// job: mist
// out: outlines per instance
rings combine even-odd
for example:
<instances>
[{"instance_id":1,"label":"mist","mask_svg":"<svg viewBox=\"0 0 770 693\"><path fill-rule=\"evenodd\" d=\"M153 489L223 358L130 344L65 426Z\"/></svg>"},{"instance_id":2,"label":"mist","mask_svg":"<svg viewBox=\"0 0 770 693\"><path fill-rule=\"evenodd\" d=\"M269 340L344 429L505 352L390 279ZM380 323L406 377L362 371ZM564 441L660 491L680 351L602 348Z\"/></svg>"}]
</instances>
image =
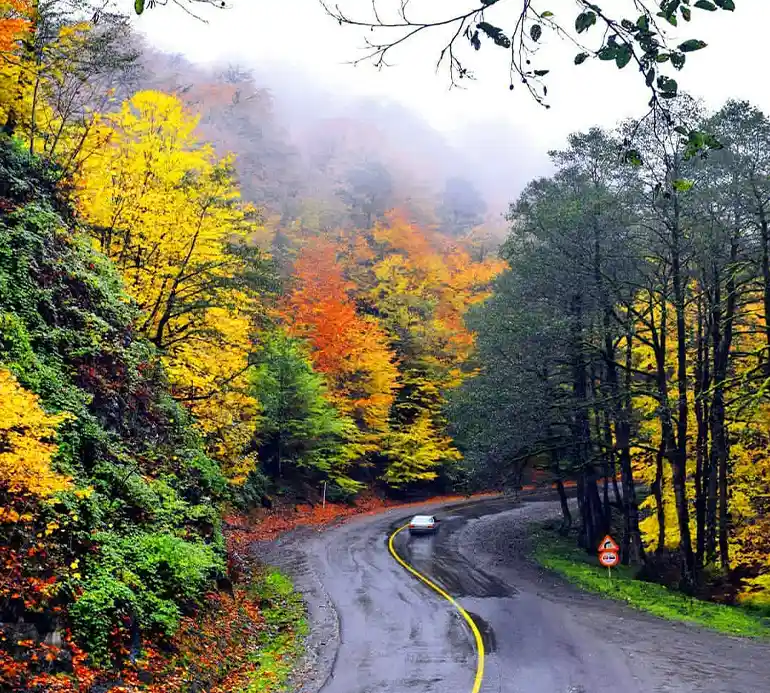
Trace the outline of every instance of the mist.
<instances>
[{"instance_id":1,"label":"mist","mask_svg":"<svg viewBox=\"0 0 770 693\"><path fill-rule=\"evenodd\" d=\"M201 114L201 133L215 144L219 154L234 153L245 198L281 217L284 223L303 216L302 208L310 201L325 208L325 227L344 223L338 195L351 171L365 167L382 166L391 189L382 204L408 211L421 223L441 225L439 208L445 200L447 181L465 180L484 203L477 211L485 227L499 237L505 230L505 211L531 178L550 172L548 156L498 116L459 122L455 128L444 132L431 125L425 117L396 100L339 88L289 64L251 65L247 60L194 62L181 55L159 51L145 42L143 53L143 75L136 88L151 88L177 93Z\"/></svg>"}]
</instances>

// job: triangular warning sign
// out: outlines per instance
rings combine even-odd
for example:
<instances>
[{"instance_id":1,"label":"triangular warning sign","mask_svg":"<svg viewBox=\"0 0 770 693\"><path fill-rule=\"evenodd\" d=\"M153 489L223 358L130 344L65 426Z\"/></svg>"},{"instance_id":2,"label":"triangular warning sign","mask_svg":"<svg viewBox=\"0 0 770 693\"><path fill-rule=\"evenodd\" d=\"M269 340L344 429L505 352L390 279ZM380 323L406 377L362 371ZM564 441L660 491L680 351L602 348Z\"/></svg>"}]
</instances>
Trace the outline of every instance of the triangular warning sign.
<instances>
[{"instance_id":1,"label":"triangular warning sign","mask_svg":"<svg viewBox=\"0 0 770 693\"><path fill-rule=\"evenodd\" d=\"M618 552L620 548L610 535L606 535L602 540L599 545L599 552L608 551Z\"/></svg>"}]
</instances>

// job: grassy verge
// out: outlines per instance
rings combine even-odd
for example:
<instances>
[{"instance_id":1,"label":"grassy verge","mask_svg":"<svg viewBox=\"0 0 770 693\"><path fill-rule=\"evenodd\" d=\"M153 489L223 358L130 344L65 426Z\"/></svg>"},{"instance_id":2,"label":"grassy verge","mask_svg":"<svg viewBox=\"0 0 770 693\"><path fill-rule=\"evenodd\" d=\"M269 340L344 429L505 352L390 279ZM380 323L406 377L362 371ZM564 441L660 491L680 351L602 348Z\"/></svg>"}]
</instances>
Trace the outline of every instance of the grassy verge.
<instances>
[{"instance_id":1,"label":"grassy verge","mask_svg":"<svg viewBox=\"0 0 770 693\"><path fill-rule=\"evenodd\" d=\"M276 570L269 570L253 586L255 596L260 600L260 611L265 626L259 636L259 648L249 657L255 668L247 674L241 688L244 693L276 693L286 690L285 685L303 649L303 640L308 631L308 627L301 595L295 591L290 580Z\"/></svg>"},{"instance_id":2,"label":"grassy verge","mask_svg":"<svg viewBox=\"0 0 770 693\"><path fill-rule=\"evenodd\" d=\"M575 547L574 540L562 537L543 525L533 525L533 556L539 564L561 575L571 582L586 590L626 603L633 607L666 619L697 624L726 634L770 638L770 620L755 612L739 607L722 605L695 599L660 585L635 579L635 570L620 565L612 571L612 579L608 579L608 570L599 565L596 558Z\"/></svg>"}]
</instances>

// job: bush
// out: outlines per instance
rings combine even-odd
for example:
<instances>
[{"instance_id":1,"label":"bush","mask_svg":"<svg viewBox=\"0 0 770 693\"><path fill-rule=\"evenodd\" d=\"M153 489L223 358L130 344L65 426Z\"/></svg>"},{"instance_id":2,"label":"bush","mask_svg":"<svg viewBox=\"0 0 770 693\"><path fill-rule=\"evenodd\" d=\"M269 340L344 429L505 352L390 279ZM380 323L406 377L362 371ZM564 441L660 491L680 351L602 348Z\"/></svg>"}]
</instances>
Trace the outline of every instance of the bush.
<instances>
[{"instance_id":1,"label":"bush","mask_svg":"<svg viewBox=\"0 0 770 693\"><path fill-rule=\"evenodd\" d=\"M89 560L87 567L89 574L71 611L76 635L98 661L108 659L109 635L112 628L128 620L141 630L157 632L165 636L173 635L183 611L196 605L207 584L224 570L223 558L213 547L199 542L192 542L167 533L143 533L122 537L109 533L101 533L96 538L100 545L98 554Z\"/></svg>"}]
</instances>

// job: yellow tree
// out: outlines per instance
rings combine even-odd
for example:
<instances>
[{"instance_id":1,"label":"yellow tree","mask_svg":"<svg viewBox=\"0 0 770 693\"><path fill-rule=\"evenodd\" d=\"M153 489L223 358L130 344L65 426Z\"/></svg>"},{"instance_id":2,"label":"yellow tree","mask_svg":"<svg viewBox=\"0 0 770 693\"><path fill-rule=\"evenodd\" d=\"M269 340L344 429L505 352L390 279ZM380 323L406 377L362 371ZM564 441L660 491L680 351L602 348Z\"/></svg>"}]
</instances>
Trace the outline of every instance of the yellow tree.
<instances>
[{"instance_id":1,"label":"yellow tree","mask_svg":"<svg viewBox=\"0 0 770 693\"><path fill-rule=\"evenodd\" d=\"M463 364L471 353L474 342L473 336L464 326L463 317L468 307L488 294L490 281L503 265L498 261L474 262L466 251L433 231L409 222L403 214L391 213L369 232L356 234L350 241L349 275L355 283L358 301L377 317L388 335L399 363L400 385L392 411L393 433L386 453L390 461L383 477L392 485L434 479L442 464L454 462L459 456L450 439L442 433L446 424L443 414L446 390L459 386L463 378Z\"/></svg>"},{"instance_id":2,"label":"yellow tree","mask_svg":"<svg viewBox=\"0 0 770 693\"><path fill-rule=\"evenodd\" d=\"M196 139L197 121L176 97L146 90L137 94L115 114L106 116L96 136L109 139L109 145L85 162L79 180L81 212L92 227L96 245L118 265L126 287L143 312L138 328L163 352L176 395L189 404L212 443L212 451L230 466L231 478L241 482L254 462L243 450L253 430L258 403L247 394L250 342L253 320L260 308L257 292L271 280L268 260L246 240L258 231L258 221L252 211L239 204L239 193L233 182L230 161L217 159L211 146Z\"/></svg>"},{"instance_id":3,"label":"yellow tree","mask_svg":"<svg viewBox=\"0 0 770 693\"><path fill-rule=\"evenodd\" d=\"M70 417L66 414L51 415L45 412L41 407L37 396L21 387L9 371L0 369L0 456L0 488L7 504L10 497L23 497L45 498L70 487L70 480L51 469L51 459L57 448L54 442L57 427ZM13 511L3 506L3 519L15 519Z\"/></svg>"},{"instance_id":4,"label":"yellow tree","mask_svg":"<svg viewBox=\"0 0 770 693\"><path fill-rule=\"evenodd\" d=\"M92 135L99 122L97 110L106 108L115 91L110 85L130 83L138 54L130 45L130 31L125 17L105 10L90 0L49 0L43 3L32 0L0 0L0 121L5 132L22 138L28 145L30 152L58 158L61 176L71 173L87 153L83 148L87 142L92 146L102 146Z\"/></svg>"}]
</instances>

